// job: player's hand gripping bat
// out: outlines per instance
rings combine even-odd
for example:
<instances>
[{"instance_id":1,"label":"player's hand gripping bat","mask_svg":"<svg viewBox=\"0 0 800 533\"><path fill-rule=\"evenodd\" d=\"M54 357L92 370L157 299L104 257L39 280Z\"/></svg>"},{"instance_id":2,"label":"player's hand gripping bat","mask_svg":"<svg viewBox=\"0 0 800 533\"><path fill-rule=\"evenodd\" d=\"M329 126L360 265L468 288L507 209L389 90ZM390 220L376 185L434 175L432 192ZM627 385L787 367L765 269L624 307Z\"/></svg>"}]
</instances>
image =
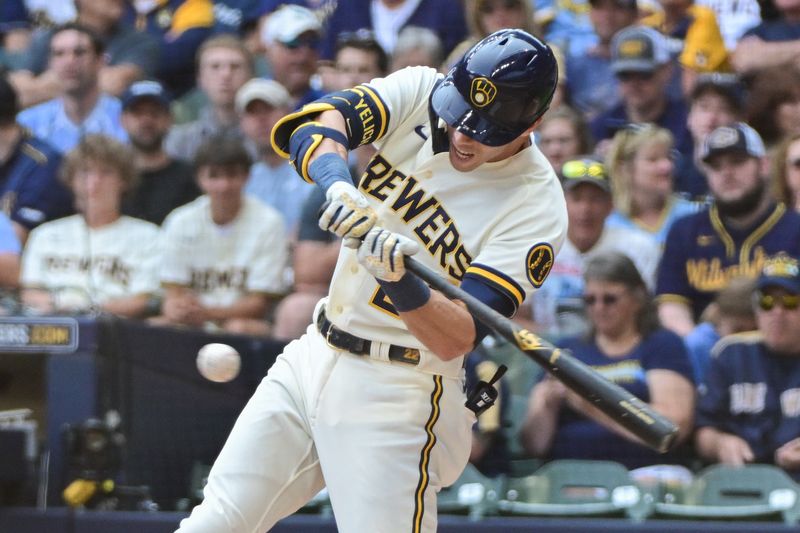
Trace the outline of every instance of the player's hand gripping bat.
<instances>
[{"instance_id":1,"label":"player's hand gripping bat","mask_svg":"<svg viewBox=\"0 0 800 533\"><path fill-rule=\"evenodd\" d=\"M406 268L449 298L463 301L471 314L507 340L572 390L656 450L663 453L669 449L676 439L678 430L675 424L628 391L605 378L594 369L572 356L568 351L557 348L526 329L521 327L457 286L453 285L433 270L407 255L404 259Z\"/></svg>"},{"instance_id":2,"label":"player's hand gripping bat","mask_svg":"<svg viewBox=\"0 0 800 533\"><path fill-rule=\"evenodd\" d=\"M559 349L501 314L457 286L451 284L436 272L409 256L404 256L405 268L451 299L461 300L472 315L503 337L572 390L657 451L666 452L674 443L678 433L676 425L628 391L607 379L592 368L574 357L566 350ZM327 201L319 211L323 212L327 205Z\"/></svg>"}]
</instances>

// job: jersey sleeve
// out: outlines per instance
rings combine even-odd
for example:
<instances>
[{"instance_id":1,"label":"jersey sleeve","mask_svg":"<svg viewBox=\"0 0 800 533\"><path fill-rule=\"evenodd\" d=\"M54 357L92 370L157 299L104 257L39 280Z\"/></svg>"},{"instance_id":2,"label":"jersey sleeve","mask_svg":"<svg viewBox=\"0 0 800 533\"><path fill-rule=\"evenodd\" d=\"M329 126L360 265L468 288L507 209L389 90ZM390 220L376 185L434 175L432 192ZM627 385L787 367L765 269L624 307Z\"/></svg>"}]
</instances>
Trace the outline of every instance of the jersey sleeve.
<instances>
[{"instance_id":1,"label":"jersey sleeve","mask_svg":"<svg viewBox=\"0 0 800 533\"><path fill-rule=\"evenodd\" d=\"M191 281L190 276L190 262L194 251L186 244L188 240L182 229L181 213L172 212L164 222L160 236L161 244L160 285L168 285L189 286Z\"/></svg>"},{"instance_id":2,"label":"jersey sleeve","mask_svg":"<svg viewBox=\"0 0 800 533\"><path fill-rule=\"evenodd\" d=\"M408 67L395 72L384 78L374 79L366 85L374 90L376 94L386 107L388 116L387 135L373 143L378 149L382 148L392 131L397 130L403 119L410 119L416 116L420 106L428 106L429 96L440 76L434 69L427 67Z\"/></svg>"},{"instance_id":3,"label":"jersey sleeve","mask_svg":"<svg viewBox=\"0 0 800 533\"><path fill-rule=\"evenodd\" d=\"M33 288L45 286L46 277L43 266L44 245L47 240L45 236L49 228L48 224L44 224L31 231L28 238L22 254L21 262L20 283L23 288Z\"/></svg>"},{"instance_id":4,"label":"jersey sleeve","mask_svg":"<svg viewBox=\"0 0 800 533\"><path fill-rule=\"evenodd\" d=\"M683 376L690 381L694 382L692 366L684 342L677 334L664 329L660 329L651 334L647 339L642 356L642 365L645 371L657 369L671 370Z\"/></svg>"},{"instance_id":5,"label":"jersey sleeve","mask_svg":"<svg viewBox=\"0 0 800 533\"><path fill-rule=\"evenodd\" d=\"M286 290L283 275L285 267L288 261L288 245L285 235L284 225L280 215L276 213L268 217L261 217L260 222L265 229L261 233L256 255L250 264L247 280L247 287L249 291L273 294L283 294Z\"/></svg>"},{"instance_id":6,"label":"jersey sleeve","mask_svg":"<svg viewBox=\"0 0 800 533\"><path fill-rule=\"evenodd\" d=\"M656 287L656 292L659 302L673 301L690 304L690 287L686 271L686 264L687 260L686 247L690 242L689 224L686 223L687 219L680 219L672 226L666 238L664 250L659 264Z\"/></svg>"},{"instance_id":7,"label":"jersey sleeve","mask_svg":"<svg viewBox=\"0 0 800 533\"><path fill-rule=\"evenodd\" d=\"M721 417L725 416L728 410L729 400L728 394L730 382L724 361L727 356L726 351L733 348L729 346L719 351L713 350L708 370L705 377L705 384L698 388L698 399L694 425L698 428L708 426L721 428L722 421Z\"/></svg>"},{"instance_id":8,"label":"jersey sleeve","mask_svg":"<svg viewBox=\"0 0 800 533\"><path fill-rule=\"evenodd\" d=\"M475 286L485 286L503 298L505 308L510 310L510 315L493 305L495 309L511 317L529 294L542 286L551 270L554 260L564 241L566 233L566 210L557 203L563 204L563 197L554 196L549 203L544 198L521 203L526 207L507 213L497 227L465 272L462 286L472 294ZM474 295L486 303L490 303L479 293ZM560 185L554 181L560 193Z\"/></svg>"},{"instance_id":9,"label":"jersey sleeve","mask_svg":"<svg viewBox=\"0 0 800 533\"><path fill-rule=\"evenodd\" d=\"M157 227L148 225L140 225L136 233L142 238L135 250L131 250L131 256L125 261L134 266L133 273L128 292L132 295L143 294L154 294L159 290L160 246L160 233Z\"/></svg>"}]
</instances>

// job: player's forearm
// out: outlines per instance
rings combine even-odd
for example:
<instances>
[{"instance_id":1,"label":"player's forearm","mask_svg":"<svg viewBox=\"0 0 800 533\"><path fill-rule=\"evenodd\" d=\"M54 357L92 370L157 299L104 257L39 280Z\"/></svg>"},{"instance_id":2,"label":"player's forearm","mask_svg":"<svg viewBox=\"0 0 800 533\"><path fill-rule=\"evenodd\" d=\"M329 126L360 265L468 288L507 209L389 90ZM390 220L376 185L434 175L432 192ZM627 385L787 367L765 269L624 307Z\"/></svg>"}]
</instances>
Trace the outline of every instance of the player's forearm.
<instances>
[{"instance_id":1,"label":"player's forearm","mask_svg":"<svg viewBox=\"0 0 800 533\"><path fill-rule=\"evenodd\" d=\"M431 298L426 304L412 311L399 313L401 317L412 334L430 350L443 360L449 360L465 354L473 349L475 338L475 330L472 317L463 305L450 300L437 291L431 291Z\"/></svg>"}]
</instances>

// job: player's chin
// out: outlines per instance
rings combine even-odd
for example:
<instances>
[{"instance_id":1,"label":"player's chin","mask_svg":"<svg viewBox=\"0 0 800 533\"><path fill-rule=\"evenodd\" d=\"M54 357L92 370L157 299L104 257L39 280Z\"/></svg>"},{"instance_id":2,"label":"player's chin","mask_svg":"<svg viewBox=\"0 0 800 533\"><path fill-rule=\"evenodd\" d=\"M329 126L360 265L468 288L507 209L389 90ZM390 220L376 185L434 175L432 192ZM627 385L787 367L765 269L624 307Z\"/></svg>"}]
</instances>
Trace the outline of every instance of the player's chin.
<instances>
[{"instance_id":1,"label":"player's chin","mask_svg":"<svg viewBox=\"0 0 800 533\"><path fill-rule=\"evenodd\" d=\"M452 166L455 170L462 172L468 172L478 167L482 161L474 154L467 154L460 152L451 145L449 152L449 159Z\"/></svg>"}]
</instances>

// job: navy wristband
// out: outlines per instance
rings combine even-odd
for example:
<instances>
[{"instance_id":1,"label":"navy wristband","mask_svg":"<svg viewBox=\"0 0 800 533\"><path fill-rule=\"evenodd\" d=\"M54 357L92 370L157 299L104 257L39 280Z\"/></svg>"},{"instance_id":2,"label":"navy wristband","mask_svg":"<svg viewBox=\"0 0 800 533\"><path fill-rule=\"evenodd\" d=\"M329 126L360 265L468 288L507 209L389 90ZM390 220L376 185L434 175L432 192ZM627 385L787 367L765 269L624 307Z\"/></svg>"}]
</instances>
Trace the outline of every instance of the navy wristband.
<instances>
[{"instance_id":1,"label":"navy wristband","mask_svg":"<svg viewBox=\"0 0 800 533\"><path fill-rule=\"evenodd\" d=\"M345 160L339 155L332 153L326 153L314 160L309 166L309 174L312 179L317 184L326 192L334 182L343 181L352 185L353 183L349 169Z\"/></svg>"},{"instance_id":2,"label":"navy wristband","mask_svg":"<svg viewBox=\"0 0 800 533\"><path fill-rule=\"evenodd\" d=\"M423 306L430 300L431 294L430 288L427 284L414 274L407 272L399 281L393 282L382 280L377 281L391 301L395 309L399 312L405 312L412 311Z\"/></svg>"}]
</instances>

